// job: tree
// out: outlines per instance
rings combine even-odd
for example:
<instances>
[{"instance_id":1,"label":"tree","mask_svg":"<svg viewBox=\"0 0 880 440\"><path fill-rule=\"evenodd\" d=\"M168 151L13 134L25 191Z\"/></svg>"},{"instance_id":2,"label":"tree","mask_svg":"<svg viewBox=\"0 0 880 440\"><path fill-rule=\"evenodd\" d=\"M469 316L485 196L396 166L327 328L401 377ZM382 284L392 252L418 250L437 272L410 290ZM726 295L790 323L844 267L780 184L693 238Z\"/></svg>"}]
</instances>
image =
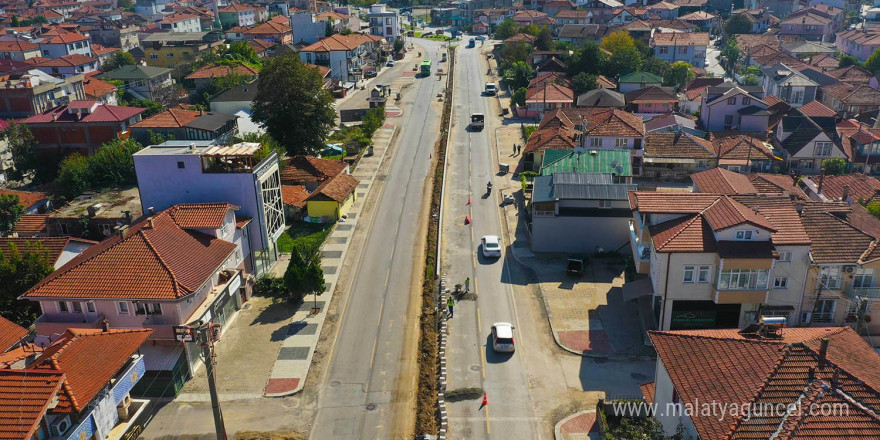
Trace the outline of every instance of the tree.
<instances>
[{"instance_id":1,"label":"tree","mask_svg":"<svg viewBox=\"0 0 880 440\"><path fill-rule=\"evenodd\" d=\"M0 315L18 324L26 327L30 325L36 317L39 309L35 302L27 300L21 300L17 298L47 276L55 269L49 259L49 253L38 243L29 245L26 252L20 252L16 244L8 244L8 253L0 252Z\"/></svg>"},{"instance_id":2,"label":"tree","mask_svg":"<svg viewBox=\"0 0 880 440\"><path fill-rule=\"evenodd\" d=\"M519 31L519 25L510 18L506 18L496 27L495 32L495 38L502 40L506 39L518 33Z\"/></svg>"},{"instance_id":3,"label":"tree","mask_svg":"<svg viewBox=\"0 0 880 440\"><path fill-rule=\"evenodd\" d=\"M336 113L332 97L327 90L323 88L323 80L317 70L307 66L294 54L286 54L269 60L261 72L257 95L252 104L252 119L265 127L267 132L283 146L290 156L312 154L323 148L326 138L335 125Z\"/></svg>"},{"instance_id":4,"label":"tree","mask_svg":"<svg viewBox=\"0 0 880 440\"><path fill-rule=\"evenodd\" d=\"M607 440L662 440L667 439L663 428L657 419L653 418L641 419L632 419L624 417L617 426L611 429L604 438ZM679 436L672 436L675 438Z\"/></svg>"},{"instance_id":5,"label":"tree","mask_svg":"<svg viewBox=\"0 0 880 440\"><path fill-rule=\"evenodd\" d=\"M32 134L26 125L20 123L12 122L8 128L4 131L3 135L6 139L11 153L15 170L12 174L13 180L21 180L27 175L34 171L35 174L35 180L39 182L47 181L49 177L36 149L37 144ZM41 174L40 170L44 170Z\"/></svg>"},{"instance_id":6,"label":"tree","mask_svg":"<svg viewBox=\"0 0 880 440\"><path fill-rule=\"evenodd\" d=\"M535 72L533 68L524 62L521 61L517 61L505 69L503 80L513 89L517 89L521 87L527 87L531 79L535 76Z\"/></svg>"},{"instance_id":7,"label":"tree","mask_svg":"<svg viewBox=\"0 0 880 440\"><path fill-rule=\"evenodd\" d=\"M398 55L402 53L405 47L405 44L402 38L398 38L394 41L393 45L393 49L394 53Z\"/></svg>"},{"instance_id":8,"label":"tree","mask_svg":"<svg viewBox=\"0 0 880 440\"><path fill-rule=\"evenodd\" d=\"M137 64L132 54L125 51L120 50L115 52L111 57L105 64L101 66L101 70L106 71L111 71L123 66Z\"/></svg>"},{"instance_id":9,"label":"tree","mask_svg":"<svg viewBox=\"0 0 880 440\"><path fill-rule=\"evenodd\" d=\"M25 212L25 208L21 203L19 196L15 194L2 194L0 197L0 234L7 234L11 232L15 225L21 218Z\"/></svg>"},{"instance_id":10,"label":"tree","mask_svg":"<svg viewBox=\"0 0 880 440\"><path fill-rule=\"evenodd\" d=\"M525 107L527 98L528 88L522 87L515 90L513 94L511 99L513 103L515 103L519 107Z\"/></svg>"},{"instance_id":11,"label":"tree","mask_svg":"<svg viewBox=\"0 0 880 440\"><path fill-rule=\"evenodd\" d=\"M362 129L366 137L371 138L377 129L381 127L385 120L385 110L382 106L378 108L370 109L366 111L362 119L361 129Z\"/></svg>"},{"instance_id":12,"label":"tree","mask_svg":"<svg viewBox=\"0 0 880 440\"><path fill-rule=\"evenodd\" d=\"M506 65L521 61L525 62L528 58L532 48L529 44L507 44L502 46L499 56L499 62L503 69L507 67Z\"/></svg>"},{"instance_id":13,"label":"tree","mask_svg":"<svg viewBox=\"0 0 880 440\"><path fill-rule=\"evenodd\" d=\"M876 49L872 54L864 63L864 68L872 73L876 74L880 69L880 49Z\"/></svg>"},{"instance_id":14,"label":"tree","mask_svg":"<svg viewBox=\"0 0 880 440\"><path fill-rule=\"evenodd\" d=\"M855 57L851 55L842 55L840 58L839 63L839 67L847 67L853 65L860 65L859 60Z\"/></svg>"},{"instance_id":15,"label":"tree","mask_svg":"<svg viewBox=\"0 0 880 440\"><path fill-rule=\"evenodd\" d=\"M12 27L20 27L21 25L20 21L16 15L13 15L11 18L11 23Z\"/></svg>"},{"instance_id":16,"label":"tree","mask_svg":"<svg viewBox=\"0 0 880 440\"><path fill-rule=\"evenodd\" d=\"M87 158L77 153L73 153L64 158L59 165L59 171L56 183L59 189L60 196L65 200L72 200L86 190L89 186L89 163Z\"/></svg>"},{"instance_id":17,"label":"tree","mask_svg":"<svg viewBox=\"0 0 880 440\"><path fill-rule=\"evenodd\" d=\"M874 201L870 203L866 206L866 210L871 214L877 218L880 219L880 201Z\"/></svg>"},{"instance_id":18,"label":"tree","mask_svg":"<svg viewBox=\"0 0 880 440\"><path fill-rule=\"evenodd\" d=\"M520 32L537 37L541 30L541 29L542 28L535 24L531 24L529 25L524 27L520 29Z\"/></svg>"},{"instance_id":19,"label":"tree","mask_svg":"<svg viewBox=\"0 0 880 440\"><path fill-rule=\"evenodd\" d=\"M605 64L604 74L609 77L617 77L622 74L628 72L640 70L642 63L642 54L634 47L625 47L615 51Z\"/></svg>"},{"instance_id":20,"label":"tree","mask_svg":"<svg viewBox=\"0 0 880 440\"><path fill-rule=\"evenodd\" d=\"M581 72L574 77L572 81L572 85L577 93L582 93L599 88L598 81L598 77L595 75L583 72Z\"/></svg>"},{"instance_id":21,"label":"tree","mask_svg":"<svg viewBox=\"0 0 880 440\"><path fill-rule=\"evenodd\" d=\"M738 63L741 53L737 45L736 37L731 37L728 41L726 46L722 50L720 55L724 58L725 66L726 70L731 73L734 72L736 64Z\"/></svg>"},{"instance_id":22,"label":"tree","mask_svg":"<svg viewBox=\"0 0 880 440\"><path fill-rule=\"evenodd\" d=\"M621 50L636 49L636 43L632 36L626 31L616 31L603 38L600 43L600 47L612 53L613 54ZM631 69L635 71L639 69Z\"/></svg>"},{"instance_id":23,"label":"tree","mask_svg":"<svg viewBox=\"0 0 880 440\"><path fill-rule=\"evenodd\" d=\"M648 57L644 58L643 63L641 70L647 72L652 73L664 78L667 76L668 71L670 67L670 63L664 60L657 58L653 56Z\"/></svg>"},{"instance_id":24,"label":"tree","mask_svg":"<svg viewBox=\"0 0 880 440\"><path fill-rule=\"evenodd\" d=\"M679 89L683 87L695 76L692 70L692 66L688 63L683 61L679 61L672 64L667 71L663 81L668 85Z\"/></svg>"},{"instance_id":25,"label":"tree","mask_svg":"<svg viewBox=\"0 0 880 440\"><path fill-rule=\"evenodd\" d=\"M245 41L233 41L229 46L220 53L223 60L219 61L223 64L235 65L241 62L253 67L259 68L261 65L261 61L255 50Z\"/></svg>"},{"instance_id":26,"label":"tree","mask_svg":"<svg viewBox=\"0 0 880 440\"><path fill-rule=\"evenodd\" d=\"M325 36L328 37L334 35L336 32L331 19L327 18L329 19L325 22Z\"/></svg>"},{"instance_id":27,"label":"tree","mask_svg":"<svg viewBox=\"0 0 880 440\"><path fill-rule=\"evenodd\" d=\"M746 74L743 78L743 85L750 86L755 86L760 85L760 82L757 76L752 74Z\"/></svg>"},{"instance_id":28,"label":"tree","mask_svg":"<svg viewBox=\"0 0 880 440\"><path fill-rule=\"evenodd\" d=\"M323 271L321 265L321 256L319 245L301 244L294 247L291 253L291 258L287 269L284 275L284 281L285 285L296 303L309 294L315 294L316 308L317 306L317 296L324 291L325 285L325 281Z\"/></svg>"},{"instance_id":29,"label":"tree","mask_svg":"<svg viewBox=\"0 0 880 440\"><path fill-rule=\"evenodd\" d=\"M539 32L536 36L535 46L539 50L548 50L552 49L553 43L553 37L551 32L548 26L542 26Z\"/></svg>"},{"instance_id":30,"label":"tree","mask_svg":"<svg viewBox=\"0 0 880 440\"><path fill-rule=\"evenodd\" d=\"M728 35L743 34L750 33L752 29L752 21L744 14L736 14L729 19L723 26L724 33Z\"/></svg>"},{"instance_id":31,"label":"tree","mask_svg":"<svg viewBox=\"0 0 880 440\"><path fill-rule=\"evenodd\" d=\"M116 139L103 145L93 156L87 158L89 176L88 183L90 188L103 188L132 185L137 183L133 155L143 147L133 139Z\"/></svg>"},{"instance_id":32,"label":"tree","mask_svg":"<svg viewBox=\"0 0 880 440\"><path fill-rule=\"evenodd\" d=\"M582 47L569 56L567 62L570 76L573 77L582 72L592 74L596 74L600 73L605 62L605 54L601 50L598 44L589 40L584 43Z\"/></svg>"},{"instance_id":33,"label":"tree","mask_svg":"<svg viewBox=\"0 0 880 440\"><path fill-rule=\"evenodd\" d=\"M845 159L838 157L826 159L822 161L822 167L824 170L826 175L840 175L846 173L847 169L847 163Z\"/></svg>"}]
</instances>

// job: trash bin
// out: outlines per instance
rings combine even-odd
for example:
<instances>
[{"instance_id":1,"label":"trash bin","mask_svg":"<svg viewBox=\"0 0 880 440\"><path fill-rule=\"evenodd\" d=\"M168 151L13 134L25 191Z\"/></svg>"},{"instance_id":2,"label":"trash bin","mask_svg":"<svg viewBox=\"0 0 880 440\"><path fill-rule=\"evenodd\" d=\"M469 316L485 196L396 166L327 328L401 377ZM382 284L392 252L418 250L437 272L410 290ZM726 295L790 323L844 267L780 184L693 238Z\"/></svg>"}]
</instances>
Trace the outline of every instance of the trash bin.
<instances>
[{"instance_id":1,"label":"trash bin","mask_svg":"<svg viewBox=\"0 0 880 440\"><path fill-rule=\"evenodd\" d=\"M371 144L367 149L367 155L369 156L373 156L374 152L374 148Z\"/></svg>"},{"instance_id":2,"label":"trash bin","mask_svg":"<svg viewBox=\"0 0 880 440\"><path fill-rule=\"evenodd\" d=\"M504 174L508 173L509 171L509 165L506 163L500 163L499 166L499 171Z\"/></svg>"}]
</instances>

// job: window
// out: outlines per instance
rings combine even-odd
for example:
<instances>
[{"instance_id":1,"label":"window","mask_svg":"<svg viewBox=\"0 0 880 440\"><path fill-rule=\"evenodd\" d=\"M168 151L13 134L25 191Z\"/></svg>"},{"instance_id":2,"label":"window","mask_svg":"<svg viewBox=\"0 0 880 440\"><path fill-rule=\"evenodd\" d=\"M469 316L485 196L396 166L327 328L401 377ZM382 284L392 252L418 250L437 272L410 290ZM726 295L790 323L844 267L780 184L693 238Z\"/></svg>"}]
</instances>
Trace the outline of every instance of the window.
<instances>
[{"instance_id":1,"label":"window","mask_svg":"<svg viewBox=\"0 0 880 440\"><path fill-rule=\"evenodd\" d=\"M823 288L830 289L838 289L840 282L840 266L828 266L820 268L819 281L823 286Z\"/></svg>"},{"instance_id":2,"label":"window","mask_svg":"<svg viewBox=\"0 0 880 440\"><path fill-rule=\"evenodd\" d=\"M736 97L735 97L728 98L727 103L727 104L731 105L735 105L736 103Z\"/></svg>"},{"instance_id":3,"label":"window","mask_svg":"<svg viewBox=\"0 0 880 440\"><path fill-rule=\"evenodd\" d=\"M873 281L875 277L876 269L858 267L855 271L853 282L853 287L858 288L873 287Z\"/></svg>"},{"instance_id":4,"label":"window","mask_svg":"<svg viewBox=\"0 0 880 440\"><path fill-rule=\"evenodd\" d=\"M733 123L733 115L725 115L724 120L724 125L727 126L731 126Z\"/></svg>"},{"instance_id":5,"label":"window","mask_svg":"<svg viewBox=\"0 0 880 440\"><path fill-rule=\"evenodd\" d=\"M679 53L682 54L686 54L687 52L687 47L685 46L679 48Z\"/></svg>"},{"instance_id":6,"label":"window","mask_svg":"<svg viewBox=\"0 0 880 440\"><path fill-rule=\"evenodd\" d=\"M172 53L167 53L166 56L167 58L171 58L175 55Z\"/></svg>"},{"instance_id":7,"label":"window","mask_svg":"<svg viewBox=\"0 0 880 440\"><path fill-rule=\"evenodd\" d=\"M69 313L69 310L67 302L61 301L59 301L58 304L58 308L59 312Z\"/></svg>"},{"instance_id":8,"label":"window","mask_svg":"<svg viewBox=\"0 0 880 440\"><path fill-rule=\"evenodd\" d=\"M112 233L113 229L113 225L109 224L100 224L99 227L100 232L106 237L108 237L113 234Z\"/></svg>"},{"instance_id":9,"label":"window","mask_svg":"<svg viewBox=\"0 0 880 440\"><path fill-rule=\"evenodd\" d=\"M627 147L627 139L625 138L617 138L615 142L615 146L618 147Z\"/></svg>"},{"instance_id":10,"label":"window","mask_svg":"<svg viewBox=\"0 0 880 440\"><path fill-rule=\"evenodd\" d=\"M82 304L79 302L72 302L72 304L73 312L78 313L82 313Z\"/></svg>"},{"instance_id":11,"label":"window","mask_svg":"<svg viewBox=\"0 0 880 440\"><path fill-rule=\"evenodd\" d=\"M135 313L137 315L162 315L161 303L154 303L138 302L134 304L136 308Z\"/></svg>"},{"instance_id":12,"label":"window","mask_svg":"<svg viewBox=\"0 0 880 440\"><path fill-rule=\"evenodd\" d=\"M59 223L57 224L57 228L59 235L65 236L70 235L68 225L64 223Z\"/></svg>"},{"instance_id":13,"label":"window","mask_svg":"<svg viewBox=\"0 0 880 440\"><path fill-rule=\"evenodd\" d=\"M122 301L118 301L117 304L118 313L121 315L128 315L129 311L128 302Z\"/></svg>"},{"instance_id":14,"label":"window","mask_svg":"<svg viewBox=\"0 0 880 440\"><path fill-rule=\"evenodd\" d=\"M91 313L95 313L96 310L95 305L93 302L86 302L86 308L87 312Z\"/></svg>"},{"instance_id":15,"label":"window","mask_svg":"<svg viewBox=\"0 0 880 440\"><path fill-rule=\"evenodd\" d=\"M718 290L766 290L768 286L768 281L769 271L761 269L736 269L734 270L724 270L719 273L718 281L716 286Z\"/></svg>"},{"instance_id":16,"label":"window","mask_svg":"<svg viewBox=\"0 0 880 440\"><path fill-rule=\"evenodd\" d=\"M751 101L751 98L747 97L743 97L742 100L742 104L745 105L750 105Z\"/></svg>"},{"instance_id":17,"label":"window","mask_svg":"<svg viewBox=\"0 0 880 440\"><path fill-rule=\"evenodd\" d=\"M812 322L821 323L827 323L832 322L836 305L836 301L832 299L826 299L817 301L814 314L813 313Z\"/></svg>"},{"instance_id":18,"label":"window","mask_svg":"<svg viewBox=\"0 0 880 440\"><path fill-rule=\"evenodd\" d=\"M790 262L791 260L791 252L789 251L781 251L779 252L780 256L779 261L782 262Z\"/></svg>"},{"instance_id":19,"label":"window","mask_svg":"<svg viewBox=\"0 0 880 440\"><path fill-rule=\"evenodd\" d=\"M181 161L178 161L177 164L177 168L181 169L185 169L185 162Z\"/></svg>"},{"instance_id":20,"label":"window","mask_svg":"<svg viewBox=\"0 0 880 440\"><path fill-rule=\"evenodd\" d=\"M773 288L776 289L785 289L787 288L787 284L788 278L786 277L776 277L774 280Z\"/></svg>"},{"instance_id":21,"label":"window","mask_svg":"<svg viewBox=\"0 0 880 440\"><path fill-rule=\"evenodd\" d=\"M611 201L609 200L599 200L598 203L598 207L601 208L611 208Z\"/></svg>"},{"instance_id":22,"label":"window","mask_svg":"<svg viewBox=\"0 0 880 440\"><path fill-rule=\"evenodd\" d=\"M710 274L711 266L700 266L698 271L698 275L697 282L700 283L710 283Z\"/></svg>"},{"instance_id":23,"label":"window","mask_svg":"<svg viewBox=\"0 0 880 440\"><path fill-rule=\"evenodd\" d=\"M668 47L659 47L659 53L662 54L667 54L668 52Z\"/></svg>"},{"instance_id":24,"label":"window","mask_svg":"<svg viewBox=\"0 0 880 440\"><path fill-rule=\"evenodd\" d=\"M816 142L814 152L814 156L819 157L825 157L830 156L831 152L831 142Z\"/></svg>"},{"instance_id":25,"label":"window","mask_svg":"<svg viewBox=\"0 0 880 440\"><path fill-rule=\"evenodd\" d=\"M593 147L602 147L602 138L592 137L594 138L590 138L590 146Z\"/></svg>"},{"instance_id":26,"label":"window","mask_svg":"<svg viewBox=\"0 0 880 440\"><path fill-rule=\"evenodd\" d=\"M151 59L156 59L158 58L158 54L154 53L153 53L149 55Z\"/></svg>"},{"instance_id":27,"label":"window","mask_svg":"<svg viewBox=\"0 0 880 440\"><path fill-rule=\"evenodd\" d=\"M695 267L696 266L684 266L683 277L683 283L694 283Z\"/></svg>"},{"instance_id":28,"label":"window","mask_svg":"<svg viewBox=\"0 0 880 440\"><path fill-rule=\"evenodd\" d=\"M739 231L736 231L736 240L751 240L753 231L749 230L743 230Z\"/></svg>"}]
</instances>

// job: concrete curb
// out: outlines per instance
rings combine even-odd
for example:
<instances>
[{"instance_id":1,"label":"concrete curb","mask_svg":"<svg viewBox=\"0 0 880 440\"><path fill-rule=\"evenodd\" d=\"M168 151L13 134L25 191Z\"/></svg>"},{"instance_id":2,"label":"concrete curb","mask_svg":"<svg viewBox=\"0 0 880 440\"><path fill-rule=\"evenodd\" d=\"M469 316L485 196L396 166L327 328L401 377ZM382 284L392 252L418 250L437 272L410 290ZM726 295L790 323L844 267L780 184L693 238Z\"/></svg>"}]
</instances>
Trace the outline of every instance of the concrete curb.
<instances>
[{"instance_id":1,"label":"concrete curb","mask_svg":"<svg viewBox=\"0 0 880 440\"><path fill-rule=\"evenodd\" d=\"M446 299L450 293L446 288L447 278L443 275L440 281L440 298L438 310L441 319L440 326L440 336L438 362L439 378L438 407L439 425L438 440L446 440L449 426L448 413L445 401L445 393L447 389L446 349L448 328L447 327L447 320L443 318L442 305L446 303Z\"/></svg>"},{"instance_id":2,"label":"concrete curb","mask_svg":"<svg viewBox=\"0 0 880 440\"><path fill-rule=\"evenodd\" d=\"M595 413L595 410L582 410L584 411L579 411L564 418L558 422L554 426L554 440L561 440L562 438L561 427L567 422L572 419L581 415L591 413Z\"/></svg>"}]
</instances>

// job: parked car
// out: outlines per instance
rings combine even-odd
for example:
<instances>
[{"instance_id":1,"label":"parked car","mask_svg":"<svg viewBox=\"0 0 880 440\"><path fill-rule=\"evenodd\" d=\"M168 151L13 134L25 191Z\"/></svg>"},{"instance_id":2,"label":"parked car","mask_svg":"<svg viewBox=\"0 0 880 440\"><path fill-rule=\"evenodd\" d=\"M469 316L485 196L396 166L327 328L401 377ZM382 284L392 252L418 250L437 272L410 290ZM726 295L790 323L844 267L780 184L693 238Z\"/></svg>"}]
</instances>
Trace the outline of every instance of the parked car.
<instances>
[{"instance_id":1,"label":"parked car","mask_svg":"<svg viewBox=\"0 0 880 440\"><path fill-rule=\"evenodd\" d=\"M395 64L393 60L388 60L386 64L387 67L393 67Z\"/></svg>"},{"instance_id":2,"label":"parked car","mask_svg":"<svg viewBox=\"0 0 880 440\"><path fill-rule=\"evenodd\" d=\"M501 249L499 237L494 235L488 235L481 238L482 253L484 257L501 257Z\"/></svg>"},{"instance_id":3,"label":"parked car","mask_svg":"<svg viewBox=\"0 0 880 440\"><path fill-rule=\"evenodd\" d=\"M367 78L374 78L377 76L377 72L375 71L367 71L364 73L364 77Z\"/></svg>"},{"instance_id":4,"label":"parked car","mask_svg":"<svg viewBox=\"0 0 880 440\"><path fill-rule=\"evenodd\" d=\"M485 88L485 94L488 96L494 96L496 95L498 90L497 87L495 83L486 83Z\"/></svg>"},{"instance_id":5,"label":"parked car","mask_svg":"<svg viewBox=\"0 0 880 440\"><path fill-rule=\"evenodd\" d=\"M510 323L504 322L495 322L491 328L491 333L493 350L497 352L502 352L511 353L515 351L513 332L512 333L513 327Z\"/></svg>"}]
</instances>

